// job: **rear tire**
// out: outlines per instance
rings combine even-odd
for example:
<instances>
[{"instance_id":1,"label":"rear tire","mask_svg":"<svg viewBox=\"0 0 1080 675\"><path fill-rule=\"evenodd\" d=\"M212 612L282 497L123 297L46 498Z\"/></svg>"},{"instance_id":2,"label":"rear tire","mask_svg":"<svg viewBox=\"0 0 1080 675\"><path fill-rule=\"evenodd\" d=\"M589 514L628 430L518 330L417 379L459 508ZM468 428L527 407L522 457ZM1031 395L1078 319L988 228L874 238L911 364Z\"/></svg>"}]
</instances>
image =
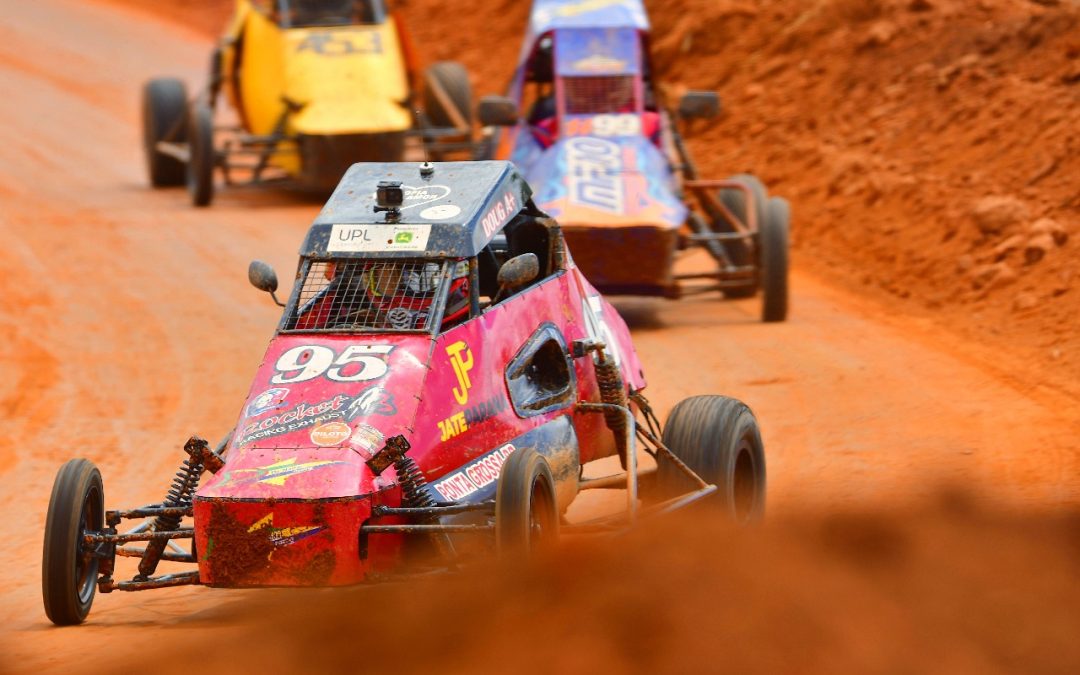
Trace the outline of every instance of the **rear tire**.
<instances>
[{"instance_id":1,"label":"rear tire","mask_svg":"<svg viewBox=\"0 0 1080 675\"><path fill-rule=\"evenodd\" d=\"M753 195L757 220L759 231L765 218L765 206L767 198L767 191L762 181L752 174L737 174L727 180L739 182L747 186ZM749 223L746 197L743 191L733 188L723 188L719 193L720 200L744 225ZM746 242L738 241L724 242L724 244L733 263L737 266L746 266L753 262L750 248ZM753 296L757 289L755 285L740 288L724 289L724 296L731 298L744 298ZM735 228L724 220L713 225L717 232L734 232Z\"/></svg>"},{"instance_id":2,"label":"rear tire","mask_svg":"<svg viewBox=\"0 0 1080 675\"><path fill-rule=\"evenodd\" d=\"M554 481L547 459L531 448L523 448L515 451L502 467L497 488L495 510L496 548L500 556L529 555L539 549L554 543L558 537L559 518Z\"/></svg>"},{"instance_id":3,"label":"rear tire","mask_svg":"<svg viewBox=\"0 0 1080 675\"><path fill-rule=\"evenodd\" d=\"M452 105L464 123L463 134L471 131L473 118L472 109L472 90L467 70L460 63L449 61L435 63L426 69L424 76L425 83L423 99L425 113L430 123L436 127L448 127L461 128L448 106ZM445 96L436 93L437 87Z\"/></svg>"},{"instance_id":4,"label":"rear tire","mask_svg":"<svg viewBox=\"0 0 1080 675\"><path fill-rule=\"evenodd\" d=\"M780 322L786 320L788 309L788 261L790 206L787 200L779 197L773 197L768 200L760 238L760 274L763 297L762 317L764 322Z\"/></svg>"},{"instance_id":5,"label":"rear tire","mask_svg":"<svg viewBox=\"0 0 1080 675\"><path fill-rule=\"evenodd\" d=\"M764 513L766 489L765 457L757 422L751 410L742 401L722 396L707 395L688 398L677 404L671 412L663 431L663 444L704 480L717 486L717 492L704 500L741 525L760 519ZM658 456L657 482L664 495L676 496L695 489L695 483L661 452Z\"/></svg>"},{"instance_id":6,"label":"rear tire","mask_svg":"<svg viewBox=\"0 0 1080 675\"><path fill-rule=\"evenodd\" d=\"M81 544L84 532L101 532L104 527L104 510L103 487L100 472L89 460L73 458L61 467L55 479L45 526L42 569L42 586L44 606L48 617L55 625L74 625L85 621L95 597L99 559L86 555L87 549Z\"/></svg>"},{"instance_id":7,"label":"rear tire","mask_svg":"<svg viewBox=\"0 0 1080 675\"><path fill-rule=\"evenodd\" d=\"M188 163L186 180L188 191L195 206L207 206L212 202L214 192L213 175L215 164L215 153L213 145L213 129L212 112L207 104L201 101L194 101L191 106L188 122L190 159Z\"/></svg>"},{"instance_id":8,"label":"rear tire","mask_svg":"<svg viewBox=\"0 0 1080 675\"><path fill-rule=\"evenodd\" d=\"M161 141L184 143L187 139L187 96L185 84L177 78L159 78L147 82L143 89L142 113L143 117L143 142L151 185L155 187L183 186L185 179L185 164L178 159L161 153L157 150L157 143Z\"/></svg>"}]
</instances>

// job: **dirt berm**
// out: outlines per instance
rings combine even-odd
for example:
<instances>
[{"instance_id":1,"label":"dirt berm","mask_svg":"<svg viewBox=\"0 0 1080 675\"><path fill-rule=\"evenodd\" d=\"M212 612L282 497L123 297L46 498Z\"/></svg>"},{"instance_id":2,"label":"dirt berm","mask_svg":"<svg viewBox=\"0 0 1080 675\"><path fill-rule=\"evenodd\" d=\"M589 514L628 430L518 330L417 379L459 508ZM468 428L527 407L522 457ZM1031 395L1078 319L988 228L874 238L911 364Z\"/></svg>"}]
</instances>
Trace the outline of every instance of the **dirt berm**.
<instances>
[{"instance_id":1,"label":"dirt berm","mask_svg":"<svg viewBox=\"0 0 1080 675\"><path fill-rule=\"evenodd\" d=\"M1075 394L1080 391L1074 375L1080 368L1080 334L1074 327L1080 312L1080 187L1074 179L1080 171L1080 5L1074 0L674 0L647 3L654 28L652 42L660 78L675 87L710 88L722 93L725 115L693 132L691 145L705 175L719 178L741 172L754 172L794 204L793 234L798 266L877 298L897 312L933 320L964 336L999 348L982 363L1018 371ZM501 93L513 70L531 3L506 0L470 5L468 12L440 0L405 0L398 3L424 60L458 59L469 67L477 94ZM216 36L231 10L229 0L148 3L143 0L114 0L163 13Z\"/></svg>"}]
</instances>

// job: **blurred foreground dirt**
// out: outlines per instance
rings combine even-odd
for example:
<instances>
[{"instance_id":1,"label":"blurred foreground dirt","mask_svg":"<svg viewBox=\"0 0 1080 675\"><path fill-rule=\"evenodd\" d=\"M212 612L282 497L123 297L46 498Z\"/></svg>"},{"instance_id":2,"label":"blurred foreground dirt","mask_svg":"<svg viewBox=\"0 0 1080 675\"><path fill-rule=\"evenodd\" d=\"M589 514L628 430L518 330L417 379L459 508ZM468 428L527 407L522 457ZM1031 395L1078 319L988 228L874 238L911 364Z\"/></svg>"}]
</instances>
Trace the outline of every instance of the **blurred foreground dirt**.
<instances>
[{"instance_id":1,"label":"blurred foreground dirt","mask_svg":"<svg viewBox=\"0 0 1080 675\"><path fill-rule=\"evenodd\" d=\"M1071 673L1080 667L1080 588L1074 583L1080 559L1080 514L1035 519L990 513L954 495L908 513L843 513L781 518L760 529L740 531L689 516L653 522L627 538L571 542L557 555L528 566L486 568L392 585L328 591L269 592L191 618L186 629L140 641L147 649L167 638L200 643L199 672L230 672L240 667L249 672L656 673L726 672L735 673ZM164 672L189 673L192 665L169 659ZM99 672L117 672L122 662L108 659Z\"/></svg>"}]
</instances>

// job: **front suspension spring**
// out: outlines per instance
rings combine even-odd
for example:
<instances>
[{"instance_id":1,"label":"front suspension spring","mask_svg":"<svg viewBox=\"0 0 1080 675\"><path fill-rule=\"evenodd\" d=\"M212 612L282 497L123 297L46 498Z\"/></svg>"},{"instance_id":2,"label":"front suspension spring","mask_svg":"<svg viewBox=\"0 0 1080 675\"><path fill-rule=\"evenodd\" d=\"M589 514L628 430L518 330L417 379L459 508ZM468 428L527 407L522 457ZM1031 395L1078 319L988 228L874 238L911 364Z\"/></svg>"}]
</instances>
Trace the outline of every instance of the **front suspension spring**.
<instances>
[{"instance_id":1,"label":"front suspension spring","mask_svg":"<svg viewBox=\"0 0 1080 675\"><path fill-rule=\"evenodd\" d=\"M162 505L166 507L190 506L204 468L202 463L187 458L175 475L167 496ZM168 542L164 539L149 541L138 567L139 573L135 580L144 580L154 573ZM177 530L183 516L169 514L156 517L153 526L153 531L160 532Z\"/></svg>"}]
</instances>

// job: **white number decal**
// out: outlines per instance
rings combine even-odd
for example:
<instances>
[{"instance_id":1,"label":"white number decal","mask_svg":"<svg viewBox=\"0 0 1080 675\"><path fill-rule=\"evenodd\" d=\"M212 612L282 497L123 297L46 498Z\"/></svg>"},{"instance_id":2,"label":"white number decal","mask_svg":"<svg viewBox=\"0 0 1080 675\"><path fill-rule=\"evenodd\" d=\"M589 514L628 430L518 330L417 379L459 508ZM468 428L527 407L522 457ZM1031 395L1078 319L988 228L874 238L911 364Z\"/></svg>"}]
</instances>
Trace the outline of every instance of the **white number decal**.
<instances>
[{"instance_id":1,"label":"white number decal","mask_svg":"<svg viewBox=\"0 0 1080 675\"><path fill-rule=\"evenodd\" d=\"M378 379L387 373L388 367L385 359L378 356L390 354L393 345L356 345L347 347L342 354L338 355L330 348L318 345L306 345L293 348L283 353L279 358L275 366L278 372L270 381L275 384L288 384L308 381L317 378L325 373L330 379L341 382L360 382ZM352 364L359 364L358 368L347 368Z\"/></svg>"},{"instance_id":2,"label":"white number decal","mask_svg":"<svg viewBox=\"0 0 1080 675\"><path fill-rule=\"evenodd\" d=\"M600 115L593 118L592 122L594 134L601 137L610 136L626 136L637 135L641 133L641 125L639 117L633 114L614 114L612 115Z\"/></svg>"},{"instance_id":3,"label":"white number decal","mask_svg":"<svg viewBox=\"0 0 1080 675\"><path fill-rule=\"evenodd\" d=\"M385 359L376 355L386 355L393 349L393 345L364 345L347 347L334 363L335 367L329 369L327 374L330 379L341 382L360 382L374 380L382 377L389 370ZM348 369L344 366L354 363L359 364L359 368L353 369ZM348 370L355 370L354 374L344 374Z\"/></svg>"}]
</instances>

